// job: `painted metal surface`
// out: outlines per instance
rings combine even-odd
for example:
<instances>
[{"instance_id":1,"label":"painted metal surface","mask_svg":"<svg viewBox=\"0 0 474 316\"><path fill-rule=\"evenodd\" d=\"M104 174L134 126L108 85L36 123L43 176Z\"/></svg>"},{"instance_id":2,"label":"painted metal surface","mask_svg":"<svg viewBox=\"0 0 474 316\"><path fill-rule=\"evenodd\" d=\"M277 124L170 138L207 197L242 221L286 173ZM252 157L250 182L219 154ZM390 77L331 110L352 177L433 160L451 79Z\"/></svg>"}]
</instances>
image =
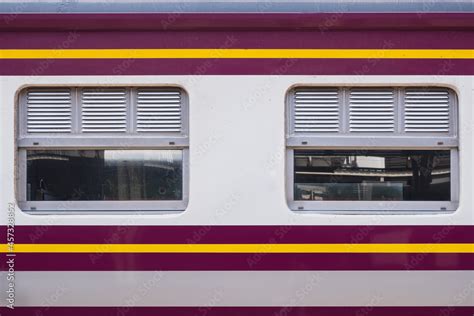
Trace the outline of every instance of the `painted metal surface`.
<instances>
[{"instance_id":1,"label":"painted metal surface","mask_svg":"<svg viewBox=\"0 0 474 316\"><path fill-rule=\"evenodd\" d=\"M0 94L2 131L0 165L3 187L0 191L0 201L13 211L17 225L15 232L18 305L14 311L0 309L8 315L151 315L366 315L442 315L471 316L473 312L472 285L474 230L472 214L473 180L472 122L473 28L472 12L468 9L458 13L450 3L450 13L358 13L210 14L19 14L12 12L0 15ZM23 213L15 204L15 125L17 92L26 85L180 85L189 93L189 116L190 198L187 210L181 214L113 213L104 214L32 215ZM460 202L457 211L444 214L302 214L290 211L285 200L285 94L295 85L355 85L377 86L438 85L455 89L459 99L460 149ZM325 276L307 291L314 275ZM5 219L1 218L0 234L6 236ZM157 283L140 292L156 276L160 276ZM234 168L228 168L229 160L242 162ZM8 265L2 261L0 270L7 271Z\"/></svg>"},{"instance_id":2,"label":"painted metal surface","mask_svg":"<svg viewBox=\"0 0 474 316\"><path fill-rule=\"evenodd\" d=\"M73 31L69 32L0 32L0 75L118 75L291 75L439 75L470 75L474 72L473 37L472 32L452 31L430 32L428 27L425 31L386 31L376 30L360 32L315 30L311 31L263 31L241 32L234 30L227 32L206 31L178 32L174 31L158 32L118 32L114 33Z\"/></svg>"},{"instance_id":3,"label":"painted metal surface","mask_svg":"<svg viewBox=\"0 0 474 316\"><path fill-rule=\"evenodd\" d=\"M220 296L213 306L218 307L232 306L237 307L281 307L289 305L294 307L325 306L363 306L371 302L371 306L408 306L412 307L441 306L470 307L474 302L472 296L466 297L462 300L455 301L452 294L471 288L472 271L274 271L106 271L25 272L19 271L17 275L16 287L18 291L17 301L19 306L41 306L43 298L39 293L53 293L60 288L64 289L59 301L49 303L51 308L58 306L89 306L93 307L124 306L136 295L139 299L135 300L133 307L150 306L162 307L169 306L206 306L214 295Z\"/></svg>"},{"instance_id":4,"label":"painted metal surface","mask_svg":"<svg viewBox=\"0 0 474 316\"><path fill-rule=\"evenodd\" d=\"M329 226L285 225L252 226L228 225L188 225L164 226L146 225L142 226L132 225L61 225L57 226L45 225L22 225L16 227L16 243L21 244L113 244L256 244L355 244L359 243L380 244L442 244L463 243L470 244L474 243L474 228L469 225L377 225L333 225ZM1 226L0 236L6 235L5 226Z\"/></svg>"},{"instance_id":5,"label":"painted metal surface","mask_svg":"<svg viewBox=\"0 0 474 316\"><path fill-rule=\"evenodd\" d=\"M17 75L28 76L48 75L54 76L78 75L83 76L92 75L99 76L103 75L134 76L140 75L147 76L159 75L164 76L184 75L201 76L203 71L208 75L277 75L281 74L290 75L314 75L318 76L353 75L361 74L369 76L391 75L395 76L408 75L436 75L441 72L445 75L469 76L473 74L473 59L463 59L455 61L448 59L439 59L421 60L413 59L397 60L393 59L377 60L373 66L368 66L367 59L320 59L316 62L312 60L283 59L273 59L243 60L237 59L215 60L185 59L167 59L166 61L157 59L147 60L122 59L112 60L91 59L86 61L82 60L70 60L56 59L52 63L52 59L36 60L26 59L24 60L0 60L0 74L6 76L13 76ZM130 64L134 66L123 66Z\"/></svg>"},{"instance_id":6,"label":"painted metal surface","mask_svg":"<svg viewBox=\"0 0 474 316\"><path fill-rule=\"evenodd\" d=\"M27 215L20 211L16 214L18 226L27 225L39 226L64 225L211 225L318 225L469 225L472 218L470 211L471 185L471 153L468 149L470 145L470 130L462 127L469 126L472 118L469 105L472 92L469 77L453 76L342 76L281 76L153 76L60 76L16 76L2 77L1 82L3 89L1 104L10 105L2 108L1 122L3 127L2 148L11 148L1 155L3 175L6 183L15 183L15 93L26 85L73 85L81 84L91 86L103 84L116 85L159 85L172 83L185 88L189 96L190 122L189 126L190 188L189 203L186 211L179 214L134 213L70 214L66 216ZM286 127L285 108L285 95L290 88L297 85L353 86L355 82L359 85L399 86L414 85L423 86L441 85L455 89L459 99L459 119L460 129L459 146L462 150L460 156L460 202L457 210L443 215L428 213L415 216L403 212L395 216L386 214L346 214L342 216L331 214L299 214L289 210L285 197L285 131ZM15 186L5 186L0 195L4 203L15 202ZM229 161L241 161L235 168L226 168ZM209 124L209 117L216 118Z\"/></svg>"},{"instance_id":7,"label":"painted metal surface","mask_svg":"<svg viewBox=\"0 0 474 316\"><path fill-rule=\"evenodd\" d=\"M27 253L16 253L16 271L271 271L275 270L282 271L399 271L429 270L436 271L474 270L474 254L470 253L430 253L426 252L412 253L351 253L341 254L329 253L319 254L297 253L286 254L278 253L232 253L220 254L210 253L206 254L186 253ZM270 245L261 245L261 249L273 247ZM1 270L7 270L6 266L2 263ZM99 249L107 248L107 246L101 245Z\"/></svg>"},{"instance_id":8,"label":"painted metal surface","mask_svg":"<svg viewBox=\"0 0 474 316\"><path fill-rule=\"evenodd\" d=\"M16 230L18 237L15 247L18 271L102 271L113 270L136 271L171 270L189 271L238 270L242 271L285 270L469 270L474 268L474 231L471 226L43 226L18 226ZM1 264L2 270L7 270L7 265ZM2 247L2 252L8 251Z\"/></svg>"},{"instance_id":9,"label":"painted metal surface","mask_svg":"<svg viewBox=\"0 0 474 316\"><path fill-rule=\"evenodd\" d=\"M123 316L121 315L134 316L164 315L177 316L193 316L197 314L205 314L211 316L239 316L243 315L256 316L299 316L303 315L320 316L353 316L370 313L378 315L393 316L405 315L406 316L429 316L446 314L460 316L471 316L473 311L471 307L448 306L406 307L376 307L368 305L366 306L326 307L298 307L292 306L270 307L219 307L213 306L191 307L133 307L129 306L117 307L51 307L47 306L39 307L18 307L13 311L9 311L10 315L17 316L29 316L38 311L44 315L55 316L69 315L73 316L86 314L90 316ZM5 311L5 307L0 310Z\"/></svg>"},{"instance_id":10,"label":"painted metal surface","mask_svg":"<svg viewBox=\"0 0 474 316\"><path fill-rule=\"evenodd\" d=\"M0 10L4 12L25 13L81 13L104 12L110 13L119 12L127 13L138 12L178 12L182 13L193 12L245 12L250 13L277 12L281 13L290 12L382 12L465 12L473 11L472 4L469 0L457 0L448 2L435 0L429 3L418 0L385 0L360 2L356 1L300 0L296 1L278 0L270 0L262 2L256 1L235 1L209 0L205 1L193 0L168 0L148 1L144 0L132 1L95 1L79 0L69 1L47 0L30 0L22 1L21 5L11 0L2 0Z\"/></svg>"},{"instance_id":11,"label":"painted metal surface","mask_svg":"<svg viewBox=\"0 0 474 316\"><path fill-rule=\"evenodd\" d=\"M298 30L263 31L257 29L250 32L234 30L219 32L208 30L194 30L183 32L172 31L162 32L125 31L113 32L98 31L90 32L78 30L74 32L58 30L51 32L31 29L13 32L1 31L0 36L0 49L7 49L118 49L128 49L132 54L135 49L213 49L219 50L232 48L241 49L251 48L260 49L393 49L441 49L445 50L468 49L474 49L473 41L474 35L468 30L459 31L447 30L432 31L428 28L424 30L416 30L408 32L397 30L365 30L361 32L354 32L350 30L331 31L317 30L310 31ZM58 57L53 54L50 58Z\"/></svg>"},{"instance_id":12,"label":"painted metal surface","mask_svg":"<svg viewBox=\"0 0 474 316\"><path fill-rule=\"evenodd\" d=\"M52 31L65 30L106 30L111 31L150 30L161 31L180 30L193 31L197 29L204 30L249 30L254 31L259 29L268 30L313 30L320 31L352 29L365 31L369 29L398 30L473 30L472 12L466 11L449 13L435 13L420 11L401 13L378 12L374 13L344 13L339 11L322 13L186 13L177 11L166 13L123 13L59 14L47 14L32 13L28 14L0 13L0 30L16 31L21 30L48 30Z\"/></svg>"}]
</instances>

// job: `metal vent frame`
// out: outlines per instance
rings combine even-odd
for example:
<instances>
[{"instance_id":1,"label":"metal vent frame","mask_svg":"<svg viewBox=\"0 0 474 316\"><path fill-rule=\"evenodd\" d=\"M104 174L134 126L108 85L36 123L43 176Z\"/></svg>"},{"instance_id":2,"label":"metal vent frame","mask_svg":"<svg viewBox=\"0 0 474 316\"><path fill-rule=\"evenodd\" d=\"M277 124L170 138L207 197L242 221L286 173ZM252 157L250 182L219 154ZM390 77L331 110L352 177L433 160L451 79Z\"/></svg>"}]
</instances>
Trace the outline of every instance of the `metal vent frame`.
<instances>
[{"instance_id":1,"label":"metal vent frame","mask_svg":"<svg viewBox=\"0 0 474 316\"><path fill-rule=\"evenodd\" d=\"M332 86L304 86L293 87L287 94L286 117L286 142L289 147L303 147L314 146L327 148L353 146L367 148L385 146L391 148L450 148L458 146L458 116L457 95L453 90L447 87L419 86L346 86L342 87ZM404 127L405 113L405 91L414 89L434 89L447 91L449 98L449 130L445 132L407 132ZM295 95L297 91L306 91L339 88L339 128L337 132L332 131L318 132L299 131L295 129ZM356 90L365 89L371 91L393 89L394 95L393 131L351 130L350 94L352 89Z\"/></svg>"},{"instance_id":2,"label":"metal vent frame","mask_svg":"<svg viewBox=\"0 0 474 316\"><path fill-rule=\"evenodd\" d=\"M145 86L132 86L114 85L112 86L75 86L71 87L55 86L27 87L20 91L18 99L18 114L17 127L18 135L17 142L20 147L45 147L58 146L64 148L70 147L75 148L80 147L84 148L121 147L137 148L146 146L169 147L189 147L188 135L189 131L189 104L187 92L182 87L175 85ZM45 132L41 133L29 133L27 127L27 99L28 91L33 90L43 90L55 89L71 89L71 131L66 133ZM180 130L166 131L139 131L138 126L138 103L137 97L139 89L155 89L175 91L180 92ZM125 110L126 124L125 129L118 130L84 130L82 93L91 89L99 91L110 89L125 89Z\"/></svg>"}]
</instances>

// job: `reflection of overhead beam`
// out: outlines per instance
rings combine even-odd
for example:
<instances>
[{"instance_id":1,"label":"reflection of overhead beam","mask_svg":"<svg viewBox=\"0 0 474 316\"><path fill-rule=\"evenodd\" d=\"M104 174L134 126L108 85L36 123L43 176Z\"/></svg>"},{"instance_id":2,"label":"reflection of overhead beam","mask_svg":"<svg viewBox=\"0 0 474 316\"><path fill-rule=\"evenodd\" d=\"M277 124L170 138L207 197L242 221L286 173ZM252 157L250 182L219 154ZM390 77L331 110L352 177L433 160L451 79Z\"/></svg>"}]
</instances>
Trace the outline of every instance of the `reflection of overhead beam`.
<instances>
[{"instance_id":1,"label":"reflection of overhead beam","mask_svg":"<svg viewBox=\"0 0 474 316\"><path fill-rule=\"evenodd\" d=\"M167 163L171 163L182 159L182 150L132 150L126 149L128 150L104 150L104 156L106 163L110 161L112 162L119 161L149 161L151 162L158 161L156 162L163 161Z\"/></svg>"},{"instance_id":2,"label":"reflection of overhead beam","mask_svg":"<svg viewBox=\"0 0 474 316\"><path fill-rule=\"evenodd\" d=\"M299 171L294 172L297 174L320 175L354 176L380 177L409 177L413 176L413 172L388 172L380 171L382 172L370 171L363 171L359 172L355 171L345 172L346 171L324 172L315 172ZM450 174L450 169L443 169L441 170L432 171L430 175L445 175Z\"/></svg>"},{"instance_id":3,"label":"reflection of overhead beam","mask_svg":"<svg viewBox=\"0 0 474 316\"><path fill-rule=\"evenodd\" d=\"M172 170L176 169L176 166L160 164L158 163L152 164L154 163L144 163L144 167L157 168L159 169Z\"/></svg>"},{"instance_id":4,"label":"reflection of overhead beam","mask_svg":"<svg viewBox=\"0 0 474 316\"><path fill-rule=\"evenodd\" d=\"M67 157L56 156L46 155L37 155L33 156L29 156L27 159L28 161L39 160L54 160L65 161L69 161L69 158Z\"/></svg>"}]
</instances>

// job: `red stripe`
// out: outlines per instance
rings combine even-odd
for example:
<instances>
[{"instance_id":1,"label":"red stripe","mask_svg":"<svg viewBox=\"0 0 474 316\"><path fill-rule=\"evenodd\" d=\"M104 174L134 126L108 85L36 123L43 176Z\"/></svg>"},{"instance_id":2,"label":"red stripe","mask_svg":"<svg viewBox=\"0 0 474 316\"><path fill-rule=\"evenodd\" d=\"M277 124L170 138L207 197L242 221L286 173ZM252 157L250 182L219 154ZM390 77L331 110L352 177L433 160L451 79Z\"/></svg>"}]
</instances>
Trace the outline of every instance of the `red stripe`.
<instances>
[{"instance_id":1,"label":"red stripe","mask_svg":"<svg viewBox=\"0 0 474 316\"><path fill-rule=\"evenodd\" d=\"M361 32L345 31L326 32L322 31L263 31L241 32L237 31L221 32L199 31L194 30L186 32L135 32L131 31L117 32L82 32L78 31L70 32L0 32L0 48L21 49L73 49L102 48L121 49L157 48L172 49L199 48L252 48L263 49L267 48L282 49L366 49L370 48L381 49L463 49L474 48L474 32L456 31L439 31L435 32L419 31L365 31Z\"/></svg>"},{"instance_id":2,"label":"red stripe","mask_svg":"<svg viewBox=\"0 0 474 316\"><path fill-rule=\"evenodd\" d=\"M290 306L280 307L215 307L211 306L193 307L83 307L52 307L48 306L40 307L15 307L14 311L1 306L0 312L13 316L29 316L33 315L50 316L124 316L148 316L152 315L167 316L194 316L198 315L215 316L325 316L359 316L363 315L386 316L472 316L474 312L474 307L455 307L445 306L427 307L423 306L419 307L382 307L362 306L340 307L294 307Z\"/></svg>"},{"instance_id":3,"label":"red stripe","mask_svg":"<svg viewBox=\"0 0 474 316\"><path fill-rule=\"evenodd\" d=\"M133 244L162 243L166 244L183 243L217 243L258 243L348 243L352 244L361 243L474 243L474 226L387 226L382 226L15 226L15 243L27 243L92 244ZM0 237L5 243L6 233L6 226L0 226Z\"/></svg>"},{"instance_id":4,"label":"red stripe","mask_svg":"<svg viewBox=\"0 0 474 316\"><path fill-rule=\"evenodd\" d=\"M424 12L416 13L343 13L337 12L331 13L176 13L119 13L63 14L0 14L0 30L51 30L55 31L64 30L197 30L227 30L231 29L250 30L260 29L271 30L299 29L334 30L346 29L363 30L373 29L406 30L426 29L435 30L443 29L462 30L470 30L474 28L473 13L428 13Z\"/></svg>"},{"instance_id":5,"label":"red stripe","mask_svg":"<svg viewBox=\"0 0 474 316\"><path fill-rule=\"evenodd\" d=\"M19 75L32 76L55 75L190 75L353 75L358 76L381 75L437 75L441 76L456 75L474 75L474 60L468 59L443 60L439 59L379 59L372 59L165 59L86 59L74 59L22 60L0 60L0 75Z\"/></svg>"},{"instance_id":6,"label":"red stripe","mask_svg":"<svg viewBox=\"0 0 474 316\"><path fill-rule=\"evenodd\" d=\"M368 253L340 254L335 253L311 254L242 253L212 254L179 253L99 253L17 253L15 259L15 271L22 271L238 271L301 270L307 271L314 270L334 271L353 270L474 270L474 254L435 254L429 253L407 254ZM7 260L2 260L0 271L8 271Z\"/></svg>"}]
</instances>

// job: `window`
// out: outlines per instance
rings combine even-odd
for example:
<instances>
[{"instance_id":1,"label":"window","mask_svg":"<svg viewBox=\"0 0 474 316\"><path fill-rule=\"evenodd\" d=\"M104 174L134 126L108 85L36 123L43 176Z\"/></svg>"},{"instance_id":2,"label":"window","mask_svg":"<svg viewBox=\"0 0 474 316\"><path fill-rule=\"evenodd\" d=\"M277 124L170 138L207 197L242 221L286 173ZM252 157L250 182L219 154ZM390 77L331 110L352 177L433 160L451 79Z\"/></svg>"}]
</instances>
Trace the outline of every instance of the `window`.
<instances>
[{"instance_id":1,"label":"window","mask_svg":"<svg viewBox=\"0 0 474 316\"><path fill-rule=\"evenodd\" d=\"M459 184L456 94L447 88L427 88L355 87L351 88L323 87L298 87L288 93L287 162L287 197L290 207L296 211L384 212L389 211L454 211L458 203Z\"/></svg>"},{"instance_id":2,"label":"window","mask_svg":"<svg viewBox=\"0 0 474 316\"><path fill-rule=\"evenodd\" d=\"M21 92L19 97L18 158L18 190L20 207L27 212L123 211L183 211L187 205L188 175L187 166L188 156L187 96L179 87L83 87L59 88L29 88Z\"/></svg>"},{"instance_id":3,"label":"window","mask_svg":"<svg viewBox=\"0 0 474 316\"><path fill-rule=\"evenodd\" d=\"M333 200L372 201L450 201L450 155L449 151L440 150L436 151L388 150L346 151L340 150L296 150L294 164L295 200L304 200L329 201Z\"/></svg>"}]
</instances>

